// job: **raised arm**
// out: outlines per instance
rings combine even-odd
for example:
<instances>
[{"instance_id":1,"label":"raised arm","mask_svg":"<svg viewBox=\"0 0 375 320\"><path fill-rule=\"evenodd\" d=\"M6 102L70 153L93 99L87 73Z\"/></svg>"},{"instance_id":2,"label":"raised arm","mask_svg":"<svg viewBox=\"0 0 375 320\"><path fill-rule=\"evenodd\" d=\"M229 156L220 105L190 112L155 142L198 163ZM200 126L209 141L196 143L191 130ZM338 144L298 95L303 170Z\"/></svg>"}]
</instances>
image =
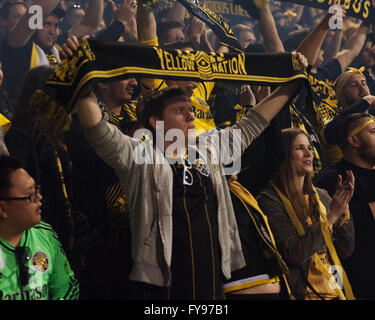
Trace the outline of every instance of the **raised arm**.
<instances>
[{"instance_id":1,"label":"raised arm","mask_svg":"<svg viewBox=\"0 0 375 320\"><path fill-rule=\"evenodd\" d=\"M348 39L344 45L343 50L336 58L340 63L342 70L345 70L352 62L357 56L360 52L366 40L368 31L369 30L368 23L364 21L353 35Z\"/></svg>"},{"instance_id":2,"label":"raised arm","mask_svg":"<svg viewBox=\"0 0 375 320\"><path fill-rule=\"evenodd\" d=\"M297 49L297 51L304 55L307 60L309 65L314 65L315 61L316 60L321 49L322 44L329 30L329 20L333 14L327 13L322 20L313 31L309 33L307 37L301 42Z\"/></svg>"},{"instance_id":3,"label":"raised arm","mask_svg":"<svg viewBox=\"0 0 375 320\"><path fill-rule=\"evenodd\" d=\"M124 32L130 35L136 39L138 38L137 29L136 15L137 7L135 0L130 0L122 1L122 3L117 6L112 0L107 0L110 2L115 17L115 21L112 24L116 22L121 22L124 27Z\"/></svg>"},{"instance_id":4,"label":"raised arm","mask_svg":"<svg viewBox=\"0 0 375 320\"><path fill-rule=\"evenodd\" d=\"M342 43L343 33L343 29L338 29L340 30L335 30L334 35L331 40L329 44L325 46L324 51L323 57L325 62L329 63L328 62L335 58L338 52L340 52Z\"/></svg>"},{"instance_id":5,"label":"raised arm","mask_svg":"<svg viewBox=\"0 0 375 320\"><path fill-rule=\"evenodd\" d=\"M73 28L68 32L68 36L75 36L80 37L85 35L89 35L93 34L98 27L103 16L104 9L104 5L103 0L89 0L89 4L85 15L83 20L80 24Z\"/></svg>"},{"instance_id":6,"label":"raised arm","mask_svg":"<svg viewBox=\"0 0 375 320\"><path fill-rule=\"evenodd\" d=\"M93 127L99 123L102 119L102 113L98 103L97 97L91 92L89 95L82 95L77 101L75 106L81 125L85 128L89 128ZM76 36L72 36L61 46L62 50L60 52L61 58L68 58L72 56L79 46L79 42Z\"/></svg>"},{"instance_id":7,"label":"raised arm","mask_svg":"<svg viewBox=\"0 0 375 320\"><path fill-rule=\"evenodd\" d=\"M92 94L88 96L80 98L77 102L76 105L76 109L81 125L86 128L94 127L96 125L102 120L102 113L98 103L97 97Z\"/></svg>"},{"instance_id":8,"label":"raised arm","mask_svg":"<svg viewBox=\"0 0 375 320\"><path fill-rule=\"evenodd\" d=\"M26 45L33 35L36 30L29 27L29 22L35 13L30 13L27 11L15 27L11 30L7 36L7 44L12 47L22 47ZM43 19L46 19L55 8L59 4L60 0L34 0L33 5L38 5L42 9L43 15Z\"/></svg>"},{"instance_id":9,"label":"raised arm","mask_svg":"<svg viewBox=\"0 0 375 320\"><path fill-rule=\"evenodd\" d=\"M189 25L187 29L187 34L189 38L192 42L197 44L201 50L208 51L214 51L212 47L207 38L206 27L205 23L196 17L191 17Z\"/></svg>"},{"instance_id":10,"label":"raised arm","mask_svg":"<svg viewBox=\"0 0 375 320\"><path fill-rule=\"evenodd\" d=\"M241 136L240 134L241 139L234 139L232 144L226 149L221 145L219 149L221 159L224 164L230 164L234 159L238 159L258 136L263 132L270 122L281 110L286 104L300 84L301 80L295 80L277 88L273 93L265 98L253 108L249 110L241 120L232 126L224 129L219 132L219 135L232 134L236 135L237 130L240 130ZM307 60L299 53L293 53L297 58L301 65L305 68L307 67Z\"/></svg>"},{"instance_id":11,"label":"raised arm","mask_svg":"<svg viewBox=\"0 0 375 320\"><path fill-rule=\"evenodd\" d=\"M176 1L173 6L173 7L168 10L166 18L167 21L175 21L179 22L183 24L186 10L184 6L178 2Z\"/></svg>"},{"instance_id":12,"label":"raised arm","mask_svg":"<svg viewBox=\"0 0 375 320\"><path fill-rule=\"evenodd\" d=\"M141 5L140 5L137 10L137 23L138 39L141 41L149 41L155 39L157 36L157 26L154 14L151 12L147 12L147 10Z\"/></svg>"},{"instance_id":13,"label":"raised arm","mask_svg":"<svg viewBox=\"0 0 375 320\"><path fill-rule=\"evenodd\" d=\"M297 88L300 82L301 81L293 81L276 89L273 93L264 99L254 107L255 111L260 114L269 122L280 112L283 107L288 101L291 96Z\"/></svg>"},{"instance_id":14,"label":"raised arm","mask_svg":"<svg viewBox=\"0 0 375 320\"><path fill-rule=\"evenodd\" d=\"M285 52L284 47L282 42L279 36L273 16L268 3L260 10L260 15L259 24L260 30L263 40L265 46L269 52Z\"/></svg>"},{"instance_id":15,"label":"raised arm","mask_svg":"<svg viewBox=\"0 0 375 320\"><path fill-rule=\"evenodd\" d=\"M265 98L257 104L254 108L255 111L261 115L269 122L278 114L286 103L287 103L291 96L297 88L300 82L301 81L293 81L289 83L278 88L270 95ZM301 65L305 68L307 67L307 61L305 57L299 52L294 52L296 56Z\"/></svg>"},{"instance_id":16,"label":"raised arm","mask_svg":"<svg viewBox=\"0 0 375 320\"><path fill-rule=\"evenodd\" d=\"M200 38L200 46L201 50L205 51L209 51L213 52L214 50L214 49L211 44L208 38L207 33L207 29L205 28L202 33L201 37Z\"/></svg>"}]
</instances>

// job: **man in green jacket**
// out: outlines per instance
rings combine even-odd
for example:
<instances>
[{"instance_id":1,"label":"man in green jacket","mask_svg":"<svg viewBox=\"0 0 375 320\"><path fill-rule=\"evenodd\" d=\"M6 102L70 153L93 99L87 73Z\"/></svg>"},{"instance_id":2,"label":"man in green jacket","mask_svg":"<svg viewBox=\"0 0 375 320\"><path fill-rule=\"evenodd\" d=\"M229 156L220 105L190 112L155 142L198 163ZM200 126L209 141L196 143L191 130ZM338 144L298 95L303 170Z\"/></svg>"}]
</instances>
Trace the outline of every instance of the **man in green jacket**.
<instances>
[{"instance_id":1,"label":"man in green jacket","mask_svg":"<svg viewBox=\"0 0 375 320\"><path fill-rule=\"evenodd\" d=\"M0 160L0 300L68 300L79 299L79 286L56 234L49 224L44 223L41 219L42 209L42 198L39 187L28 173L23 169L23 165L17 159L4 155Z\"/></svg>"}]
</instances>

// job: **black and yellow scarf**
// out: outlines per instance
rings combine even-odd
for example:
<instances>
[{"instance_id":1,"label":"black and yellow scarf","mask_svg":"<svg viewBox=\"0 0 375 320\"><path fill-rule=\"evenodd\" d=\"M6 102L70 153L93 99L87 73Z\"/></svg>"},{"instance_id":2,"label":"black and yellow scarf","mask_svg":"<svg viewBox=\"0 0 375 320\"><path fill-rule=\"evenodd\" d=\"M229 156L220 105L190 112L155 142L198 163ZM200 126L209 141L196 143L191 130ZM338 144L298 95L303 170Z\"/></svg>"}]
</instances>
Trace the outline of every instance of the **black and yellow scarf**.
<instances>
[{"instance_id":1,"label":"black and yellow scarf","mask_svg":"<svg viewBox=\"0 0 375 320\"><path fill-rule=\"evenodd\" d=\"M122 105L120 115L116 115L107 104L102 101L101 100L100 105L103 109L109 122L113 124L121 130L124 134L128 134L130 130L135 124L137 121L136 107L135 105L131 103Z\"/></svg>"},{"instance_id":2,"label":"black and yellow scarf","mask_svg":"<svg viewBox=\"0 0 375 320\"><path fill-rule=\"evenodd\" d=\"M337 293L340 300L354 300L355 298L350 284L345 271L342 267L341 263L334 246L330 230L329 229L326 213L326 208L320 200L319 196L314 187L313 186L314 195L319 206L320 222L321 230L330 256L334 264L335 265L340 267L343 272L342 277L343 287L343 291L336 280L323 263L320 258L318 253L315 253L311 258L317 267L328 281L332 281L335 285L335 290ZM270 185L275 189L284 205L288 215L299 236L304 236L305 231L290 201L276 186L272 180Z\"/></svg>"},{"instance_id":3,"label":"black and yellow scarf","mask_svg":"<svg viewBox=\"0 0 375 320\"><path fill-rule=\"evenodd\" d=\"M223 18L204 5L198 0L176 0L182 5L183 5L190 14L195 16L208 25L221 42L225 45L239 52L243 52L243 51L236 37L228 24L224 20ZM174 1L174 0L138 0L138 4L144 7L148 11L152 11L154 12L166 7L170 3Z\"/></svg>"},{"instance_id":4,"label":"black and yellow scarf","mask_svg":"<svg viewBox=\"0 0 375 320\"><path fill-rule=\"evenodd\" d=\"M63 198L63 202L65 211L67 216L62 218L66 220L64 227L66 236L64 240L66 241L66 249L69 255L73 249L74 245L74 220L72 212L71 197L69 194L66 183L66 176L71 176L71 167L72 165L70 159L68 159L66 168L68 172L64 172L61 158L58 151L54 148L54 155L56 160L56 164L58 175L59 180L57 185L61 190L61 194ZM63 152L66 158L68 153L67 146L64 144L62 147Z\"/></svg>"},{"instance_id":5,"label":"black and yellow scarf","mask_svg":"<svg viewBox=\"0 0 375 320\"><path fill-rule=\"evenodd\" d=\"M278 252L274 238L268 222L268 220L259 206L257 201L249 191L236 181L229 182L229 187L231 191L241 202L248 213L252 222L254 226L257 231L259 237L264 245L263 252L264 257L268 260L273 259L277 262L276 270L277 269L279 270L272 275L273 276L282 277L288 293L289 299L294 299L291 293L286 277L286 273L290 272L280 253ZM247 205L255 209L253 212L249 210Z\"/></svg>"},{"instance_id":6,"label":"black and yellow scarf","mask_svg":"<svg viewBox=\"0 0 375 320\"><path fill-rule=\"evenodd\" d=\"M346 16L350 16L359 19L363 21L367 21L372 22L374 18L374 13L373 8L371 4L371 0L358 1L356 0L338 0L336 5L343 5L346 11ZM269 2L269 0L234 0L234 4L239 4L244 9L252 16L256 19L259 19L260 15L260 10L264 4ZM282 0L282 2L290 2L309 7L311 7L328 11L331 6L332 6L333 2L332 0Z\"/></svg>"},{"instance_id":7,"label":"black and yellow scarf","mask_svg":"<svg viewBox=\"0 0 375 320\"><path fill-rule=\"evenodd\" d=\"M211 10L200 3L199 0L176 0L180 3L186 8L189 12L197 17L210 27L215 34L220 40L223 44L239 52L243 52L243 51L236 37L228 24L224 20L224 19Z\"/></svg>"},{"instance_id":8,"label":"black and yellow scarf","mask_svg":"<svg viewBox=\"0 0 375 320\"><path fill-rule=\"evenodd\" d=\"M81 41L80 45L73 57L63 60L55 69L43 90L37 90L32 97L30 102L31 106L39 110L49 119L66 129L70 126L70 112L74 109L74 104L83 88L93 79L102 80L111 78L132 77L153 77L167 79L206 81L226 81L247 82L266 85L286 83L296 79L307 79L306 73L292 53L250 54L239 53L217 54L213 52L193 52L177 50L164 50L158 47L135 45L130 45L114 42L104 42L86 39Z\"/></svg>"}]
</instances>

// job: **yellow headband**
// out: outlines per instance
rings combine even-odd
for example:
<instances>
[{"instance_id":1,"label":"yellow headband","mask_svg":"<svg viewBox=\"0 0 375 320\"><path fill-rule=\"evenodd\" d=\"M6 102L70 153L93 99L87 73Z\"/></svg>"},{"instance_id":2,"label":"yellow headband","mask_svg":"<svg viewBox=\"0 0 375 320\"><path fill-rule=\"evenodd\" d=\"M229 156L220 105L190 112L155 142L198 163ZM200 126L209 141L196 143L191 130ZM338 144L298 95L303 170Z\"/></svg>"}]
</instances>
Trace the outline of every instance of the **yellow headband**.
<instances>
[{"instance_id":1,"label":"yellow headband","mask_svg":"<svg viewBox=\"0 0 375 320\"><path fill-rule=\"evenodd\" d=\"M348 137L351 137L357 134L362 131L365 127L371 123L375 123L374 119L369 119L369 120L355 128L348 134Z\"/></svg>"},{"instance_id":2,"label":"yellow headband","mask_svg":"<svg viewBox=\"0 0 375 320\"><path fill-rule=\"evenodd\" d=\"M291 10L288 10L284 12L283 15L284 16L288 18L288 19L292 19L296 17L297 15L296 13Z\"/></svg>"},{"instance_id":3,"label":"yellow headband","mask_svg":"<svg viewBox=\"0 0 375 320\"><path fill-rule=\"evenodd\" d=\"M364 72L365 68L363 65L362 67L358 69L350 67L348 69L350 70L344 73L336 80L335 87L336 96L338 97L340 94L349 77L352 75L357 73L362 75L365 79L365 77L363 74L363 70Z\"/></svg>"}]
</instances>

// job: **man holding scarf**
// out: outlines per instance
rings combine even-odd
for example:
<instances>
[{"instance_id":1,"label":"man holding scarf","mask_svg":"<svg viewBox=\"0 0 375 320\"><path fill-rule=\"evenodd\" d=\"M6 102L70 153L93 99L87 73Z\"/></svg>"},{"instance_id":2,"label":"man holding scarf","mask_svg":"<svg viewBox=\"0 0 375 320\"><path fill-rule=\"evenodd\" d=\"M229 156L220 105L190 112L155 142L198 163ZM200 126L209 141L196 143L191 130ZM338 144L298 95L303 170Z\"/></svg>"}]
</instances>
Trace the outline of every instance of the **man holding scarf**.
<instances>
[{"instance_id":1,"label":"man holding scarf","mask_svg":"<svg viewBox=\"0 0 375 320\"><path fill-rule=\"evenodd\" d=\"M223 290L220 284L222 275L229 279L231 272L244 266L244 262L229 191L225 178L221 173L224 163L215 164L209 161L197 166L184 157L187 148L177 153L163 155L172 142L164 140L164 150L153 149L153 155L165 160L160 164L135 164L134 159L135 150L142 141L125 136L115 127L104 121L96 98L89 96L80 98L76 104L76 109L87 140L102 159L114 168L129 199L129 207L131 214L133 268L130 277L138 286L140 296L150 298L199 299L223 299ZM142 115L143 123L146 128L155 129L157 120L163 120L165 129L182 129L187 140L189 131L195 127L190 99L178 88L169 88L156 93L145 103ZM214 130L207 135L209 140L226 133L233 134L234 129L241 130L241 153L252 142L276 115L288 100L300 81L293 81L279 88L270 96L248 112L244 119L234 126L220 131ZM202 210L199 220L206 216L204 224L209 228L204 232L199 232L198 225L192 220L191 215L197 217L197 211ZM214 146L207 149L207 159L220 158ZM189 270L190 276L180 274L177 267L183 261L191 261L182 265ZM199 197L197 209L191 208L193 194ZM171 165L168 158L177 156L181 161ZM295 54L299 62L306 67L304 58L299 54ZM209 281L209 286L202 286L202 281ZM201 258L199 262L193 258L197 255ZM201 252L202 247L207 249L206 253ZM191 173L186 181L187 170ZM223 149L225 157L230 155ZM180 173L184 173L182 182ZM202 170L202 166L209 170ZM186 246L187 250L180 250Z\"/></svg>"}]
</instances>

